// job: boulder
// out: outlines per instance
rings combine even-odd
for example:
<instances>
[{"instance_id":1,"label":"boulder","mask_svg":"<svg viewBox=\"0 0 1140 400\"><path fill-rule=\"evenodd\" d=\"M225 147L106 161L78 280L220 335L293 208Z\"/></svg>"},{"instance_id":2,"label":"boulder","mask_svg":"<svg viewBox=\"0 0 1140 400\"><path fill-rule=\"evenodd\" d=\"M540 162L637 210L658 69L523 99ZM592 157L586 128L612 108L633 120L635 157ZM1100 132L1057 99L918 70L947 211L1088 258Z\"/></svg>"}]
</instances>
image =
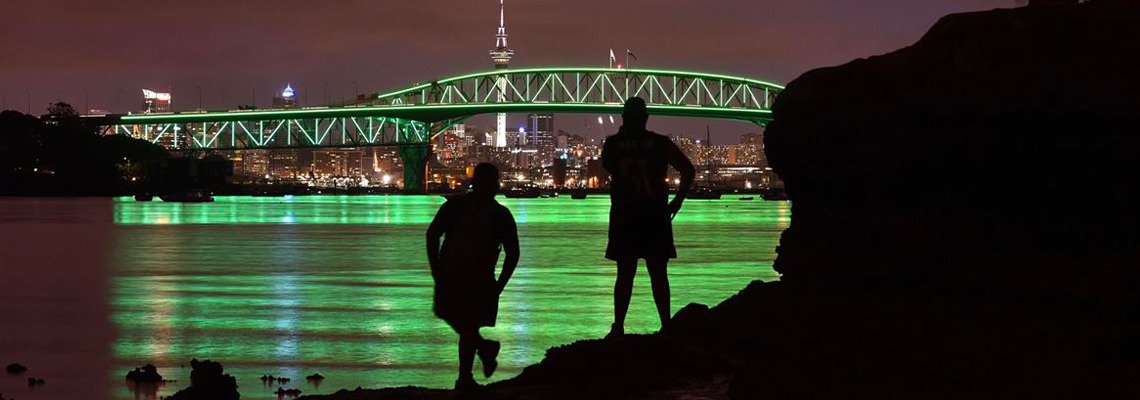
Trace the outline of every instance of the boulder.
<instances>
[{"instance_id":1,"label":"boulder","mask_svg":"<svg viewBox=\"0 0 1140 400\"><path fill-rule=\"evenodd\" d=\"M134 383L153 383L155 384L164 382L163 378L157 371L156 367L151 364L147 364L144 366L138 367L127 373L125 378Z\"/></svg>"},{"instance_id":2,"label":"boulder","mask_svg":"<svg viewBox=\"0 0 1140 400\"><path fill-rule=\"evenodd\" d=\"M7 365L5 369L6 373L14 375L18 375L28 371L27 367L21 364L17 363L14 363Z\"/></svg>"},{"instance_id":3,"label":"boulder","mask_svg":"<svg viewBox=\"0 0 1140 400\"><path fill-rule=\"evenodd\" d=\"M791 224L781 237L775 268L783 275L781 281L738 296L751 306L711 310L711 320L726 328L741 326L752 341L737 341L751 360L737 374L730 391L734 398L839 397L969 398L1024 397L1117 398L1138 396L1140 388L1128 374L1140 365L1133 339L1140 334L1135 318L1140 309L1140 173L1140 78L1140 5L1136 2L1095 0L1086 2L1035 2L1033 6L945 16L915 44L891 53L805 73L780 94L764 139L768 160L785 182L792 204Z\"/></svg>"},{"instance_id":4,"label":"boulder","mask_svg":"<svg viewBox=\"0 0 1140 400\"><path fill-rule=\"evenodd\" d=\"M1018 302L1075 301L1085 306L1122 312L1136 302L1133 284L1140 275L1140 206L1140 175L1131 172L1140 166L1140 80L1135 77L1140 61L1140 5L1104 0L1063 7L1024 7L944 16L918 43L892 53L811 71L790 83L774 104L775 117L765 133L766 152L775 171L783 178L792 201L792 223L782 237L775 266L787 283L924 286L943 288L972 288Z\"/></svg>"},{"instance_id":5,"label":"boulder","mask_svg":"<svg viewBox=\"0 0 1140 400\"><path fill-rule=\"evenodd\" d=\"M236 380L233 376L225 374L221 363L208 360L199 361L195 358L191 360L191 385L168 398L172 400L238 400L240 396Z\"/></svg>"}]
</instances>

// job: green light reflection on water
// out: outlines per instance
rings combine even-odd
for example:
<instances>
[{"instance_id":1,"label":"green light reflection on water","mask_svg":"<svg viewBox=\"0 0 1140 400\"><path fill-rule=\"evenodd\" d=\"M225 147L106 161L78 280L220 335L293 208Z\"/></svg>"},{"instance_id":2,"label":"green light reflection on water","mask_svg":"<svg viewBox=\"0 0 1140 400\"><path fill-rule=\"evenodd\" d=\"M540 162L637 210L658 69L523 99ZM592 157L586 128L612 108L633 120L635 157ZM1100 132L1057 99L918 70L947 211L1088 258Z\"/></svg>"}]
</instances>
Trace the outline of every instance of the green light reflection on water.
<instances>
[{"instance_id":1,"label":"green light reflection on water","mask_svg":"<svg viewBox=\"0 0 1140 400\"><path fill-rule=\"evenodd\" d=\"M187 383L189 371L179 367L192 357L220 359L241 383L243 398L262 399L275 398L255 377L265 374L290 376L307 393L328 393L342 388L411 385L447 387L454 381L454 333L431 313L431 280L424 261L423 233L443 198L436 196L310 196L279 198L221 197L209 204L181 204L118 199L115 204L118 242L113 290L113 320L120 332L113 351L121 367L112 374L116 380L131 366L154 362L165 376L182 381L163 388L159 395L169 395ZM503 340L502 366L495 379L507 379L541 358L546 348L580 339L604 336L612 317L613 266L603 258L609 198L594 195L587 199L499 199L513 212L519 225L522 254L520 265L500 303L498 326L483 330L486 336ZM776 280L771 264L779 234L788 224L790 213L787 202L742 201L728 197L718 201L690 201L674 223L680 257L670 265L674 311L690 301L714 304L730 296L753 279ZM649 332L658 328L644 269L637 280L628 323L631 332ZM305 384L300 378L317 371L329 378L317 389ZM116 388L114 398L132 398L130 391Z\"/></svg>"}]
</instances>

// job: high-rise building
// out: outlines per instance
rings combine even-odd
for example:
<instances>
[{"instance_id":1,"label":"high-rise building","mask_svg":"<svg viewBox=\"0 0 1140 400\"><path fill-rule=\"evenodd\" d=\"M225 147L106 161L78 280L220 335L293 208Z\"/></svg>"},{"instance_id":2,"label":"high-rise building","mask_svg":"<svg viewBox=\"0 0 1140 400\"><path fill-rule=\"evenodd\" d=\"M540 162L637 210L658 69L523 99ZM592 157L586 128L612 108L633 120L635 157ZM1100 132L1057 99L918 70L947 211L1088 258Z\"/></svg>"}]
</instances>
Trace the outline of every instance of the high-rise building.
<instances>
[{"instance_id":1,"label":"high-rise building","mask_svg":"<svg viewBox=\"0 0 1140 400\"><path fill-rule=\"evenodd\" d=\"M363 173L362 165L363 153L361 150L353 148L344 148L342 149L319 149L313 151L312 164L312 173L318 178L341 177L361 177Z\"/></svg>"},{"instance_id":2,"label":"high-rise building","mask_svg":"<svg viewBox=\"0 0 1140 400\"><path fill-rule=\"evenodd\" d=\"M702 151L700 150L701 146L699 141L695 141L690 137L682 135L669 135L671 139L686 156L695 164L704 164Z\"/></svg>"},{"instance_id":3,"label":"high-rise building","mask_svg":"<svg viewBox=\"0 0 1140 400\"><path fill-rule=\"evenodd\" d=\"M749 133L741 136L740 140L740 144L742 155L742 164L758 165L763 167L767 167L767 160L764 152L763 137L763 133Z\"/></svg>"},{"instance_id":4,"label":"high-rise building","mask_svg":"<svg viewBox=\"0 0 1140 400\"><path fill-rule=\"evenodd\" d=\"M555 155L556 141L553 120L553 114L528 114L527 118L530 137L530 145L534 147L542 165L550 165Z\"/></svg>"},{"instance_id":5,"label":"high-rise building","mask_svg":"<svg viewBox=\"0 0 1140 400\"><path fill-rule=\"evenodd\" d=\"M234 164L234 175L239 177L252 178L263 178L269 174L270 156L270 150L264 149L245 149L235 151L231 160Z\"/></svg>"},{"instance_id":6,"label":"high-rise building","mask_svg":"<svg viewBox=\"0 0 1140 400\"><path fill-rule=\"evenodd\" d=\"M461 123L453 125L438 136L436 146L434 151L439 161L446 164L450 164L454 161L465 157L467 146L466 125Z\"/></svg>"},{"instance_id":7,"label":"high-rise building","mask_svg":"<svg viewBox=\"0 0 1140 400\"><path fill-rule=\"evenodd\" d=\"M273 178L280 179L295 179L303 177L305 172L303 168L299 168L299 153L297 149L275 149L270 151L268 163L269 173Z\"/></svg>"},{"instance_id":8,"label":"high-rise building","mask_svg":"<svg viewBox=\"0 0 1140 400\"><path fill-rule=\"evenodd\" d=\"M170 93L161 93L146 89L142 89L143 95L143 105L142 112L146 114L155 113L164 113L172 111L171 103L172 97Z\"/></svg>"},{"instance_id":9,"label":"high-rise building","mask_svg":"<svg viewBox=\"0 0 1140 400\"><path fill-rule=\"evenodd\" d=\"M387 147L373 147L366 150L364 154L364 174L368 179L376 184L386 186L396 184L402 180L402 176L403 164L396 149Z\"/></svg>"},{"instance_id":10,"label":"high-rise building","mask_svg":"<svg viewBox=\"0 0 1140 400\"><path fill-rule=\"evenodd\" d=\"M297 94L294 88L287 84L287 85L282 91L279 96L274 96L272 103L272 109L292 109L297 108L298 104L297 99Z\"/></svg>"},{"instance_id":11,"label":"high-rise building","mask_svg":"<svg viewBox=\"0 0 1140 400\"><path fill-rule=\"evenodd\" d=\"M496 70L508 69L510 61L515 52L509 48L507 44L507 35L505 31L505 7L504 0L500 0L500 21L497 32L495 36L496 40L494 49L488 52ZM497 128L495 136L495 146L501 148L509 146L506 136L506 113L497 113ZM496 88L497 92L496 101L503 102L506 100L506 86L507 82L505 76L499 76L496 81Z\"/></svg>"}]
</instances>

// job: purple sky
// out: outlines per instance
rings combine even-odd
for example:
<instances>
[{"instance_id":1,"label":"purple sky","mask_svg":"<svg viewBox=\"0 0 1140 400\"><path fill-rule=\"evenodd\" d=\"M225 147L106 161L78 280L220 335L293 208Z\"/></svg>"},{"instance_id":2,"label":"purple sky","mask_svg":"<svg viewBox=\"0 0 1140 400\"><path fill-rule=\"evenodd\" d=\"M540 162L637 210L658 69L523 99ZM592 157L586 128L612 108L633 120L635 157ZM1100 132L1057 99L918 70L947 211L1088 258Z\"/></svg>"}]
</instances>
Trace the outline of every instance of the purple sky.
<instances>
[{"instance_id":1,"label":"purple sky","mask_svg":"<svg viewBox=\"0 0 1140 400\"><path fill-rule=\"evenodd\" d=\"M427 80L491 68L486 51L493 46L499 3L493 0L308 0L80 1L2 0L0 8L0 108L26 111L30 92L32 112L41 113L50 101L61 99L77 106L121 112L139 107L140 89L172 90L176 109L197 109L200 86L205 108L217 109L250 103L255 91L258 105L266 106L272 94L289 82L300 92L302 102L313 105L352 96L353 91L385 91ZM1015 6L1016 0L507 0L507 27L516 67L567 66L605 66L609 47L620 55L628 47L641 59L634 67L673 68L735 74L784 84L811 68L840 64L855 58L882 53L913 43L943 14ZM714 136L728 138L756 129L748 124L662 117L650 123L659 132L703 132L705 124L713 124ZM596 124L596 115L558 115L556 126L581 133L585 118ZM477 117L471 122L485 126L490 119Z\"/></svg>"}]
</instances>

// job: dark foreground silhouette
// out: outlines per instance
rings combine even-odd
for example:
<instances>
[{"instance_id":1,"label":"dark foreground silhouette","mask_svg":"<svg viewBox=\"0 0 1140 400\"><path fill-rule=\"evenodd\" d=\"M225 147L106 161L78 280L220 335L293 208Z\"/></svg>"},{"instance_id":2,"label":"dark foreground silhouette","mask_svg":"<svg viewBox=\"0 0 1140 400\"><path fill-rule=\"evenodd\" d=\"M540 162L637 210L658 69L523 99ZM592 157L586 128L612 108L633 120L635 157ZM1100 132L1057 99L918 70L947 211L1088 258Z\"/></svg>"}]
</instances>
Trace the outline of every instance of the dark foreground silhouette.
<instances>
[{"instance_id":1,"label":"dark foreground silhouette","mask_svg":"<svg viewBox=\"0 0 1140 400\"><path fill-rule=\"evenodd\" d=\"M691 162L668 137L647 130L648 113L645 101L637 96L624 102L623 124L618 133L606 138L601 156L604 168L611 174L611 187L608 241L605 257L617 263L617 274L614 297L614 320L608 338L624 335L624 325L631 297L638 260L645 259L651 282L654 299L662 326L667 323L671 314L671 300L667 270L668 260L677 257L672 230L671 221L680 210L694 178L695 172ZM671 166L681 174L680 186L672 200L668 200L667 169Z\"/></svg>"},{"instance_id":2,"label":"dark foreground silhouette","mask_svg":"<svg viewBox=\"0 0 1140 400\"><path fill-rule=\"evenodd\" d=\"M455 389L464 392L472 392L480 389L472 374L474 358L477 353L482 361L484 377L490 377L496 369L500 342L482 338L479 328L494 326L498 311L498 299L518 264L519 254L518 235L514 219L509 210L493 199L500 189L498 168L491 164L483 162L474 168L471 193L451 197L440 208L427 230L427 256L435 285L433 307L436 316L448 323L459 334L458 347L459 369ZM500 250L506 254L499 278L494 277ZM440 241L442 235L445 239L441 248Z\"/></svg>"},{"instance_id":3,"label":"dark foreground silhouette","mask_svg":"<svg viewBox=\"0 0 1140 400\"><path fill-rule=\"evenodd\" d=\"M946 16L916 44L893 53L810 72L789 84L775 104L775 119L766 134L768 158L786 183L793 209L791 226L783 235L776 264L784 279L775 283L754 283L713 309L683 307L660 335L584 341L549 351L544 362L527 368L519 377L487 386L487 398L780 398L1140 398L1140 325L1140 282L1140 114L1140 8L1131 1L1102 0L1086 2L1036 2L1030 7ZM338 399L446 398L450 393L406 389L348 392L326 397Z\"/></svg>"},{"instance_id":4,"label":"dark foreground silhouette","mask_svg":"<svg viewBox=\"0 0 1140 400\"><path fill-rule=\"evenodd\" d=\"M174 400L236 400L240 398L236 379L232 376L224 373L223 364L209 360L199 361L193 358L190 363L192 369L190 379L190 386L177 392L167 399Z\"/></svg>"}]
</instances>

